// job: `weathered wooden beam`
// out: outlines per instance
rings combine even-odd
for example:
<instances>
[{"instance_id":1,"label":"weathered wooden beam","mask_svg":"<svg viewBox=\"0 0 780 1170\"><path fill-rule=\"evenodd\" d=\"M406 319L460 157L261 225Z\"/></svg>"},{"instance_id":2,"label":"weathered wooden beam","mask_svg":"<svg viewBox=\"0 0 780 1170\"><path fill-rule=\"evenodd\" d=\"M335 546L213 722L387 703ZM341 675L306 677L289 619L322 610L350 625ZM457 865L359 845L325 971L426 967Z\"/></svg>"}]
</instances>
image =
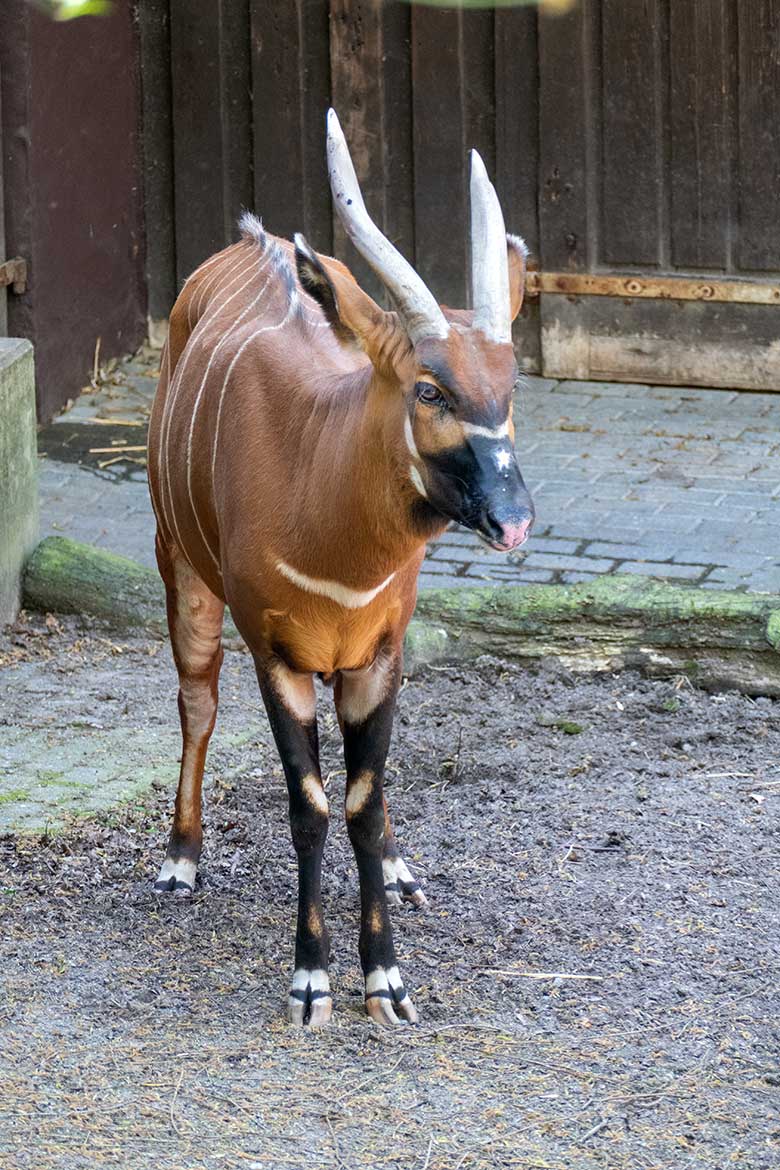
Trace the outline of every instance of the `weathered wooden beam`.
<instances>
[{"instance_id":1,"label":"weathered wooden beam","mask_svg":"<svg viewBox=\"0 0 780 1170\"><path fill-rule=\"evenodd\" d=\"M775 305L780 304L780 284L742 280L705 280L701 278L675 277L651 277L636 275L617 275L529 271L526 283L526 296L532 297L545 293L572 296L592 296L665 300L706 301L724 303Z\"/></svg>"}]
</instances>

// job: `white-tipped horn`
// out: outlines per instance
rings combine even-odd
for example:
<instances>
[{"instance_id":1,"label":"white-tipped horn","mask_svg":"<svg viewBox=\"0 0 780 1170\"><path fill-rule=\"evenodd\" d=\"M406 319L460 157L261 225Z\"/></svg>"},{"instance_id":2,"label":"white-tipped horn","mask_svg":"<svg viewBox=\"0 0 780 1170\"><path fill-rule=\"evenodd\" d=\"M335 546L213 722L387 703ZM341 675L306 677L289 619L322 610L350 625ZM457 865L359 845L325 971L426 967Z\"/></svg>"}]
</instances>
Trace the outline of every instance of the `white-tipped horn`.
<instances>
[{"instance_id":1,"label":"white-tipped horn","mask_svg":"<svg viewBox=\"0 0 780 1170\"><path fill-rule=\"evenodd\" d=\"M344 135L335 111L330 108L327 119L327 157L330 185L337 212L351 241L386 286L401 317L413 344L425 337L447 337L449 326L435 299L415 270L372 221L366 209Z\"/></svg>"},{"instance_id":2,"label":"white-tipped horn","mask_svg":"<svg viewBox=\"0 0 780 1170\"><path fill-rule=\"evenodd\" d=\"M488 177L483 161L476 150L472 150L470 184L471 224L471 263L474 316L473 325L496 342L511 342L511 327L507 243L503 216L496 192Z\"/></svg>"}]
</instances>

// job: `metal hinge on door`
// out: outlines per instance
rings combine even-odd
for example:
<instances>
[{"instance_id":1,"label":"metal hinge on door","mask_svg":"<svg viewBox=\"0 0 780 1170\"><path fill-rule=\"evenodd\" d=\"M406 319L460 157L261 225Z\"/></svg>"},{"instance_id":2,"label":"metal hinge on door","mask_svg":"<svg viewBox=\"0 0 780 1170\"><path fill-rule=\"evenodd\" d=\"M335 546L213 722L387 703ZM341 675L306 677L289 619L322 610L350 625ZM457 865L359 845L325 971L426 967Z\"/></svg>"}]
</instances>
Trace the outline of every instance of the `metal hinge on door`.
<instances>
[{"instance_id":1,"label":"metal hinge on door","mask_svg":"<svg viewBox=\"0 0 780 1170\"><path fill-rule=\"evenodd\" d=\"M0 263L0 287L9 285L15 294L23 294L27 287L27 263L25 259L19 257Z\"/></svg>"}]
</instances>

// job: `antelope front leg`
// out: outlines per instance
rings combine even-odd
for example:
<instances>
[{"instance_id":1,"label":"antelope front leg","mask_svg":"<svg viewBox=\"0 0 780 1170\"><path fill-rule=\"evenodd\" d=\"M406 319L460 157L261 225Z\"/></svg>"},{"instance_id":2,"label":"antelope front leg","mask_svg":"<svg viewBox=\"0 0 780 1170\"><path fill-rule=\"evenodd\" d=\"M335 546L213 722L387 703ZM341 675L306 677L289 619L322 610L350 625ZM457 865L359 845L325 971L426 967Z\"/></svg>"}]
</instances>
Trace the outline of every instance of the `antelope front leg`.
<instances>
[{"instance_id":1,"label":"antelope front leg","mask_svg":"<svg viewBox=\"0 0 780 1170\"><path fill-rule=\"evenodd\" d=\"M291 1023L301 1026L307 1023L315 1029L331 1019L332 1001L328 976L329 940L323 914L321 888L321 865L329 818L328 802L321 782L316 717L316 702L312 676L291 672L278 657L263 661L256 658L255 662L260 688L287 781L292 838L298 861L298 911L295 947L295 966L290 993L288 1012Z\"/></svg>"},{"instance_id":2,"label":"antelope front leg","mask_svg":"<svg viewBox=\"0 0 780 1170\"><path fill-rule=\"evenodd\" d=\"M417 1012L403 985L396 961L385 889L386 812L383 794L383 777L400 674L400 654L387 655L382 653L371 667L364 671L342 673L336 688L336 700L343 731L347 774L346 801L347 826L359 873L361 900L361 925L359 949L365 981L365 1010L377 1023L387 1025L400 1023L399 1016L412 1023L417 1021Z\"/></svg>"}]
</instances>

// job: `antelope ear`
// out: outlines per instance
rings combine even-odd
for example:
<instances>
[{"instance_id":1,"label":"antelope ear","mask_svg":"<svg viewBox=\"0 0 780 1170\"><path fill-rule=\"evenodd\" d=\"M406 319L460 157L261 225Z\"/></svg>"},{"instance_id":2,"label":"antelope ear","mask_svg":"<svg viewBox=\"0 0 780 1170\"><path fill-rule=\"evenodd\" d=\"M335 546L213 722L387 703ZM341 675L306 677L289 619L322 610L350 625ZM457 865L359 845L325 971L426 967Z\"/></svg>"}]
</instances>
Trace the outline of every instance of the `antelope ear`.
<instances>
[{"instance_id":1,"label":"antelope ear","mask_svg":"<svg viewBox=\"0 0 780 1170\"><path fill-rule=\"evenodd\" d=\"M302 287L320 306L334 334L341 344L351 347L359 346L371 355L371 340L385 316L382 310L359 286L345 265L335 259L323 257L314 252L302 234L297 233L294 238L297 273Z\"/></svg>"},{"instance_id":2,"label":"antelope ear","mask_svg":"<svg viewBox=\"0 0 780 1170\"><path fill-rule=\"evenodd\" d=\"M521 310L523 301L528 250L527 246L521 237L515 235L507 234L507 243L510 297L510 318L513 322Z\"/></svg>"}]
</instances>

